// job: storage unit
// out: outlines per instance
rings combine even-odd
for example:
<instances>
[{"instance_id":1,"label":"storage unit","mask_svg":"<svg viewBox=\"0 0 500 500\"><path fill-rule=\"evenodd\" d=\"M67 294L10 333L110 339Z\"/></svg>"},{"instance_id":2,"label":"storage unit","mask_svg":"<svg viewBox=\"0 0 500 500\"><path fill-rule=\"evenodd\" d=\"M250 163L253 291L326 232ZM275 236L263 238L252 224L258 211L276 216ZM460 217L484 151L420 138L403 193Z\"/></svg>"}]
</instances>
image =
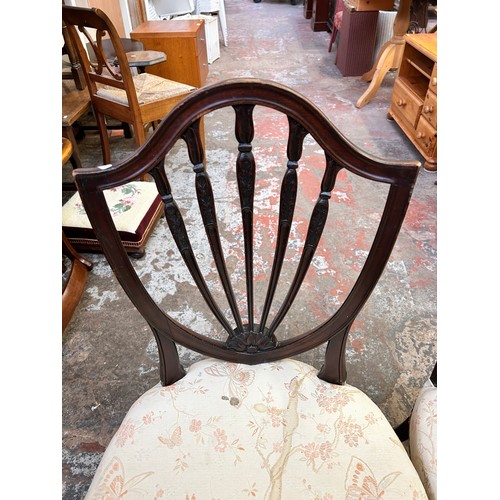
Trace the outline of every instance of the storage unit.
<instances>
[{"instance_id":1,"label":"storage unit","mask_svg":"<svg viewBox=\"0 0 500 500\"><path fill-rule=\"evenodd\" d=\"M210 64L220 57L219 29L218 22L218 16L201 14L195 15L188 14L186 15L177 17L172 19L172 21L187 19L203 19L205 23L205 38L206 42L208 63Z\"/></svg>"},{"instance_id":2,"label":"storage unit","mask_svg":"<svg viewBox=\"0 0 500 500\"><path fill-rule=\"evenodd\" d=\"M371 69L375 44L377 25L378 11L356 11L345 1L342 16L342 30L341 28L337 52L336 64L344 77L351 76L360 76Z\"/></svg>"},{"instance_id":3,"label":"storage unit","mask_svg":"<svg viewBox=\"0 0 500 500\"><path fill-rule=\"evenodd\" d=\"M327 27L329 8L329 0L313 0L312 6L311 23L311 27L313 31L327 31Z\"/></svg>"},{"instance_id":4,"label":"storage unit","mask_svg":"<svg viewBox=\"0 0 500 500\"><path fill-rule=\"evenodd\" d=\"M413 143L425 159L424 169L434 172L437 168L437 33L428 34L421 34L405 35L405 45L401 65L395 83L390 107L388 113L388 118L394 119L406 135Z\"/></svg>"},{"instance_id":5,"label":"storage unit","mask_svg":"<svg viewBox=\"0 0 500 500\"><path fill-rule=\"evenodd\" d=\"M205 82L209 71L205 33L204 20L189 20L163 21L147 21L141 24L131 32L131 38L141 41L144 46L145 50L153 50L165 52L167 56L166 61L147 68L146 72L197 87L201 87Z\"/></svg>"}]
</instances>

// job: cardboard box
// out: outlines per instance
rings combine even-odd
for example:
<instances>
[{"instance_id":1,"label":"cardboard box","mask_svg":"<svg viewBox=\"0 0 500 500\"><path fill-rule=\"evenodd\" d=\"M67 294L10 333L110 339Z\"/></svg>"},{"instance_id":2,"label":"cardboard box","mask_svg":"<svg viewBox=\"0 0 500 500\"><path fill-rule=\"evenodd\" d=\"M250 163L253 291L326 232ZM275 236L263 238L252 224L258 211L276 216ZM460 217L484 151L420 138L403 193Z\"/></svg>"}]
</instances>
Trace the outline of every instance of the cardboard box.
<instances>
[{"instance_id":1,"label":"cardboard box","mask_svg":"<svg viewBox=\"0 0 500 500\"><path fill-rule=\"evenodd\" d=\"M394 6L394 0L345 0L345 4L351 7L356 11L370 11L389 10L393 10Z\"/></svg>"}]
</instances>

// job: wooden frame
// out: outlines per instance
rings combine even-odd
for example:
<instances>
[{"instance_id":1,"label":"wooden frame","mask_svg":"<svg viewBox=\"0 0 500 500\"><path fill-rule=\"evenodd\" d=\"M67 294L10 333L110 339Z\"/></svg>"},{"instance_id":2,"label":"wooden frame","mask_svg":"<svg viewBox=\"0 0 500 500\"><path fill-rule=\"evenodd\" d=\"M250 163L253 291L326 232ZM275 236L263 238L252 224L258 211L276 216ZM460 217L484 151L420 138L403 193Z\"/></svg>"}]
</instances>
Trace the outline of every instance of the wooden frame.
<instances>
[{"instance_id":1,"label":"wooden frame","mask_svg":"<svg viewBox=\"0 0 500 500\"><path fill-rule=\"evenodd\" d=\"M83 169L73 172L88 216L104 252L120 283L136 307L149 324L157 341L160 355L160 377L164 385L174 382L184 375L176 349L175 342L206 355L232 362L252 364L272 361L296 355L328 342L324 365L319 374L321 379L342 385L346 380L345 349L349 329L371 293L384 269L403 222L420 166L419 162L391 163L366 155L341 135L322 112L299 94L281 85L256 79L235 79L199 89L174 108L142 148L133 157L107 169ZM321 325L290 339L279 341L275 336L276 328L286 317L290 306L297 294L320 239L328 214L329 199L338 173L343 169L374 182L390 185L381 220L365 264L349 294L335 314ZM180 324L163 312L152 299L141 282L123 248L106 206L103 191L121 185L147 173L153 176L164 204L166 221L188 268L206 302L227 333L227 341L214 340ZM254 128L252 115L255 106L266 106L288 116L289 130L287 153L287 168L282 181L279 224L275 254L262 316L257 322L253 317L253 259L252 246L253 232L252 209L254 197L256 164L252 151ZM236 170L241 203L246 273L246 293L248 301L248 321L243 323L236 303L218 234L217 219L211 185L204 163L204 148L200 133L200 121L205 114L224 107L232 107L235 111L235 135L239 144ZM164 157L180 138L186 142L194 172L196 191L203 221L214 259L233 315L234 327L224 315L212 296L198 267L182 216L175 202L164 166ZM294 211L298 185L296 169L302 154L303 141L307 134L311 135L325 152L325 167L319 195L312 214L303 252L288 293L278 312L268 326L268 314L280 273Z\"/></svg>"}]
</instances>

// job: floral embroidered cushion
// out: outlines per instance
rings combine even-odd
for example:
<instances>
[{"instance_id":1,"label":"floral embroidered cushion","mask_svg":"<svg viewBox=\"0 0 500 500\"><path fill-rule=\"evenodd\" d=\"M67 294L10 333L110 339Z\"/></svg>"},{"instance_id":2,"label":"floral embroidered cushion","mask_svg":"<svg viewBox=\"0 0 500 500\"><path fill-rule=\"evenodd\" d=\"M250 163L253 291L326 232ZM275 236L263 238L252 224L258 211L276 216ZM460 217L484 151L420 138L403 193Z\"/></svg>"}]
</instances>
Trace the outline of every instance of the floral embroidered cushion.
<instances>
[{"instance_id":1,"label":"floral embroidered cushion","mask_svg":"<svg viewBox=\"0 0 500 500\"><path fill-rule=\"evenodd\" d=\"M417 470L426 489L429 499L434 500L437 496L437 387L434 387L429 381L430 386L424 386L421 391L415 403L410 422L410 450L411 458Z\"/></svg>"},{"instance_id":2,"label":"floral embroidered cushion","mask_svg":"<svg viewBox=\"0 0 500 500\"><path fill-rule=\"evenodd\" d=\"M154 183L141 181L127 183L120 187L107 190L103 192L114 223L127 250L136 251L142 250L155 224L163 212L161 200ZM96 250L100 248L89 220L86 214L78 192L76 192L62 208L62 226L65 234L77 251Z\"/></svg>"},{"instance_id":3,"label":"floral embroidered cushion","mask_svg":"<svg viewBox=\"0 0 500 500\"><path fill-rule=\"evenodd\" d=\"M289 359L253 366L230 363L209 358L193 364L185 377L170 386L156 385L134 403L106 450L87 495L87 499L127 497L141 499L166 498L195 500L248 498L273 499L339 499L380 498L417 500L427 498L423 485L403 446L379 409L366 395L354 387L329 384L317 378L317 370L307 364Z\"/></svg>"}]
</instances>

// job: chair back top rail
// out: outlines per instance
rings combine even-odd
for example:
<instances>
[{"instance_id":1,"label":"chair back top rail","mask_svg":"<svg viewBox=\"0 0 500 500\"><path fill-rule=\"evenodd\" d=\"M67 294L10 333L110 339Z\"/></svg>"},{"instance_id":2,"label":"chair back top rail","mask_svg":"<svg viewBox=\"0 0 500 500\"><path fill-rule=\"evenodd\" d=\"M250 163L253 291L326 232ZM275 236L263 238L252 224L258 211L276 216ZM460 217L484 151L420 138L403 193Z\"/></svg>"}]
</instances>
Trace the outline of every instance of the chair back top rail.
<instances>
[{"instance_id":1,"label":"chair back top rail","mask_svg":"<svg viewBox=\"0 0 500 500\"><path fill-rule=\"evenodd\" d=\"M85 209L112 269L129 297L151 327L159 346L162 384L171 383L183 375L175 349L177 343L206 355L229 361L253 364L295 356L328 341L327 356L321 377L335 383L345 383L345 347L349 329L377 283L389 258L403 222L420 166L418 162L389 162L367 155L347 140L315 105L296 92L280 84L256 79L234 79L201 88L180 102L160 124L144 145L125 160L105 169L78 169L74 175ZM319 326L290 338L279 340L276 336L277 327L284 321L300 289L322 236L329 213L331 195L341 169L375 182L389 184L387 197L377 230L366 260L351 290L336 312ZM206 303L227 334L226 341L215 340L180 323L166 313L157 305L141 282L121 244L102 192L146 175L153 177L164 204L165 220L182 257ZM282 179L275 250L261 317L254 318L254 204L258 167L251 148L255 133L253 115L256 106L268 107L286 115L289 125L286 168ZM200 131L202 116L225 107L234 109L236 148L236 177L240 201L245 269L246 321L242 316L227 266L220 234L213 190ZM197 262L184 220L174 197L164 164L166 155L180 138L185 141L194 174L194 184L201 216L213 258L232 317L227 319L210 290ZM297 171L301 160L305 138L309 134L324 151L325 163L319 191L309 222L304 244L296 270L285 297L273 318L270 317L294 218L299 185Z\"/></svg>"}]
</instances>

